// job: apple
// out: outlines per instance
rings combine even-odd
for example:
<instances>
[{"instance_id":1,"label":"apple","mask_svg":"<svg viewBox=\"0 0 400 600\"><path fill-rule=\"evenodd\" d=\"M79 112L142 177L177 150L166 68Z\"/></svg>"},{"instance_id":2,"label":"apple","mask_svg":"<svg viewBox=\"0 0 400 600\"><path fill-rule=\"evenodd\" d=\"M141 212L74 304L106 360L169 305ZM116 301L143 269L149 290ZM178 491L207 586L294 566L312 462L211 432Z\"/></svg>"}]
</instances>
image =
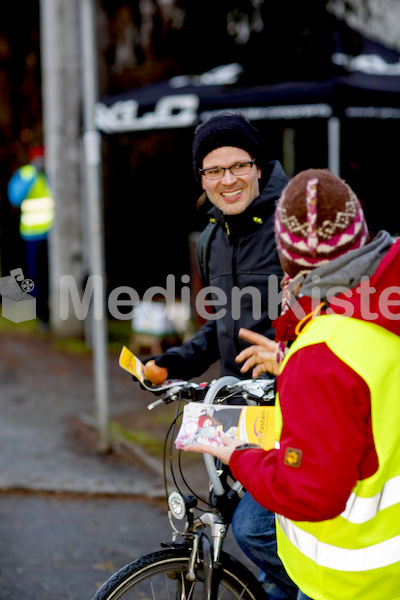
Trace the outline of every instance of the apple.
<instances>
[{"instance_id":1,"label":"apple","mask_svg":"<svg viewBox=\"0 0 400 600\"><path fill-rule=\"evenodd\" d=\"M144 375L146 379L152 383L152 385L160 385L166 380L168 376L168 372L167 368L157 366L154 360L150 360L145 364L144 369Z\"/></svg>"}]
</instances>

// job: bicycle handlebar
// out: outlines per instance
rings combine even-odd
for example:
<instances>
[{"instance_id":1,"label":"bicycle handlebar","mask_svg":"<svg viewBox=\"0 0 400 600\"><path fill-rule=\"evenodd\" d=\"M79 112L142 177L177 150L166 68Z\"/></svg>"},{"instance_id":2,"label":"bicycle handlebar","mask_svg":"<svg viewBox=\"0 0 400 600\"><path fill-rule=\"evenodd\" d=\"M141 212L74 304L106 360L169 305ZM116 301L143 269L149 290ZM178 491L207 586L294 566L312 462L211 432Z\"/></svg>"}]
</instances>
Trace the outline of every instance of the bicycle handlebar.
<instances>
[{"instance_id":1,"label":"bicycle handlebar","mask_svg":"<svg viewBox=\"0 0 400 600\"><path fill-rule=\"evenodd\" d=\"M244 380L231 376L225 376L213 381L209 384L203 383L199 384L182 380L167 380L160 385L154 386L144 378L144 364L125 345L121 351L119 362L120 366L138 380L143 388L161 397L147 406L151 410L163 403L167 404L173 401L183 399L191 401L202 401L208 404L212 404L221 390L225 388L228 392L228 396L224 395L218 400L222 402L232 396L240 396L248 404L256 405L262 400L272 400L274 396L274 378L268 379L250 379ZM223 496L226 492L221 482L212 456L203 454L207 471L216 496ZM235 490L235 484L230 488ZM240 484L237 482L240 489Z\"/></svg>"},{"instance_id":2,"label":"bicycle handlebar","mask_svg":"<svg viewBox=\"0 0 400 600\"><path fill-rule=\"evenodd\" d=\"M220 378L212 381L208 386L204 397L202 401L207 404L213 404L220 391L224 389L228 388L232 394L237 393L241 395L246 404L255 405L262 399L272 400L274 395L273 388L274 379L242 380L233 376L224 376ZM204 384L198 384L181 380L176 380L173 386L171 381L165 391L163 397L148 405L148 409L151 410L163 403L169 403L179 399L179 395L185 392L189 397L189 393L200 389L204 389ZM208 475L216 496L223 496L226 492L219 477L213 456L204 453L203 456ZM233 491L240 491L241 487L240 482L235 482L232 486Z\"/></svg>"}]
</instances>

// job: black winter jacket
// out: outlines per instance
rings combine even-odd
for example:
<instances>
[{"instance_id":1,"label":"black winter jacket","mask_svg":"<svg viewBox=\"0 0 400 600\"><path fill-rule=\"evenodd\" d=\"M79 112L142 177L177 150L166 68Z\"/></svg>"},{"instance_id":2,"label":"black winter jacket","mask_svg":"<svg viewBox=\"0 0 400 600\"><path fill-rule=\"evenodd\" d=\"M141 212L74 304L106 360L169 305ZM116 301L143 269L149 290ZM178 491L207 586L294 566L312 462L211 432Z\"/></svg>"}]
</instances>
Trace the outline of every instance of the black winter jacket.
<instances>
[{"instance_id":1,"label":"black winter jacket","mask_svg":"<svg viewBox=\"0 0 400 600\"><path fill-rule=\"evenodd\" d=\"M274 235L274 211L276 202L289 180L278 161L272 161L269 165L271 169L271 174L259 197L241 214L230 216L224 215L214 206L209 212L210 216L215 219L218 225L211 241L209 252L208 281L203 281L203 286L217 286L224 294L219 293L219 298L226 296L226 304L215 306L214 312L221 317L215 320L210 318L191 339L179 347L172 348L155 359L157 365L166 367L171 378L189 379L202 375L216 360L221 359L221 375L231 375L241 378L250 376L240 374L240 366L235 361L235 357L248 344L238 338L238 331L242 327L258 332L273 338L274 334L268 314L268 279L271 274L281 279L282 273L276 249ZM250 293L238 294L239 290L243 290L248 286L255 288L256 301ZM261 302L261 317L253 313ZM233 295L232 289L236 289L236 296Z\"/></svg>"}]
</instances>

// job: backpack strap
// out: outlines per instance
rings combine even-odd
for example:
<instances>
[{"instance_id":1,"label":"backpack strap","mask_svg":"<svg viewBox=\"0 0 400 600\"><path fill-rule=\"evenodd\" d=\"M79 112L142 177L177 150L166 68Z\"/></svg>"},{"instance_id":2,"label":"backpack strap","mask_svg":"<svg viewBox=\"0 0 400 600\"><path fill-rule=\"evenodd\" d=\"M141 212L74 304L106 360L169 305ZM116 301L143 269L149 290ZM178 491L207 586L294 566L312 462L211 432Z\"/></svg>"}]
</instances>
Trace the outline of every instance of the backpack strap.
<instances>
[{"instance_id":1,"label":"backpack strap","mask_svg":"<svg viewBox=\"0 0 400 600\"><path fill-rule=\"evenodd\" d=\"M197 260L201 278L203 282L208 281L209 272L208 268L208 264L210 247L210 243L213 236L216 230L217 224L215 218L210 218L209 222L199 237L197 245Z\"/></svg>"}]
</instances>

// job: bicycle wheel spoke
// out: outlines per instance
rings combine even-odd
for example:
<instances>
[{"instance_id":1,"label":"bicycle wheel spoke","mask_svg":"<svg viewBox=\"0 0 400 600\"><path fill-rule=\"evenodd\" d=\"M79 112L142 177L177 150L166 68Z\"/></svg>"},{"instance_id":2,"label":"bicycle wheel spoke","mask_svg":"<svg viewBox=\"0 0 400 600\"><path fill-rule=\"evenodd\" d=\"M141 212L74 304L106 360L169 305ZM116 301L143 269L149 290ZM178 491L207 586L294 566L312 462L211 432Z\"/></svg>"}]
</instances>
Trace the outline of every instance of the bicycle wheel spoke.
<instances>
[{"instance_id":1,"label":"bicycle wheel spoke","mask_svg":"<svg viewBox=\"0 0 400 600\"><path fill-rule=\"evenodd\" d=\"M180 576L180 596L179 600L192 600L193 596L193 593L195 582L190 582L186 579L185 574L182 570Z\"/></svg>"},{"instance_id":2,"label":"bicycle wheel spoke","mask_svg":"<svg viewBox=\"0 0 400 600\"><path fill-rule=\"evenodd\" d=\"M169 549L152 554L137 560L123 568L105 583L92 600L202 600L204 595L203 563L200 559L196 566L196 577L193 581L186 579L190 557L190 550L182 549L177 550ZM260 600L267 597L264 591L251 573L240 563L228 555L222 554L222 565L215 574L217 578L213 583L212 600Z\"/></svg>"},{"instance_id":3,"label":"bicycle wheel spoke","mask_svg":"<svg viewBox=\"0 0 400 600\"><path fill-rule=\"evenodd\" d=\"M239 600L243 600L242 599L247 590L247 584L243 589L241 595L240 593L240 597Z\"/></svg>"},{"instance_id":4,"label":"bicycle wheel spoke","mask_svg":"<svg viewBox=\"0 0 400 600\"><path fill-rule=\"evenodd\" d=\"M167 594L166 600L171 600L169 591L168 582L168 575L166 574L164 575L165 587Z\"/></svg>"},{"instance_id":5,"label":"bicycle wheel spoke","mask_svg":"<svg viewBox=\"0 0 400 600\"><path fill-rule=\"evenodd\" d=\"M153 581L151 577L149 581L152 595L152 600L156 600L156 596L155 595L153 585Z\"/></svg>"}]
</instances>

